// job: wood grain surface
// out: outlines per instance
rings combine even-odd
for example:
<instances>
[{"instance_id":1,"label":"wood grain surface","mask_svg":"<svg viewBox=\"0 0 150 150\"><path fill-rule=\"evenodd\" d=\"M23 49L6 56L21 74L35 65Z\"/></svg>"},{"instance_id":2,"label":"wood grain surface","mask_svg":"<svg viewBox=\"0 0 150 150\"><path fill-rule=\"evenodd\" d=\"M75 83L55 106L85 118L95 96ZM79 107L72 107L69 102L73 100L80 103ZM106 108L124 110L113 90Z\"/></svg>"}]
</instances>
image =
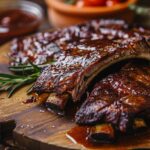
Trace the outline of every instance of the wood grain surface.
<instances>
[{"instance_id":1,"label":"wood grain surface","mask_svg":"<svg viewBox=\"0 0 150 150\"><path fill-rule=\"evenodd\" d=\"M66 136L66 132L76 125L75 124L70 117L60 117L48 111L42 106L36 103L32 103L26 104L22 103L27 99L26 91L30 86L26 86L14 94L11 98L7 98L6 93L2 93L0 96L0 137L1 139L5 137L13 128L13 139L16 144L21 147L28 150L45 150L78 149L87 149L92 150L81 145L72 143ZM97 150L121 150L137 148L150 148L150 130L147 130L146 132L129 137L131 138L124 137L126 138L120 138L118 143L114 144L100 146L94 149ZM9 72L7 68L8 66L8 56L7 54L9 50L9 43L0 48L0 72Z\"/></svg>"}]
</instances>

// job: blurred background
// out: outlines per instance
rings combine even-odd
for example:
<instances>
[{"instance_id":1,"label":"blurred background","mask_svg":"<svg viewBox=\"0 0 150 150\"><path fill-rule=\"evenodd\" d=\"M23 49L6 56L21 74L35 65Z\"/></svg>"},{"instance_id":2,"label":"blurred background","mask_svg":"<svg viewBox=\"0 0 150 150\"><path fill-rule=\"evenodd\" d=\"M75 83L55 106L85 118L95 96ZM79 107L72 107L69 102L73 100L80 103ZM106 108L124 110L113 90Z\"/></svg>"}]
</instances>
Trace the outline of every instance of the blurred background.
<instances>
[{"instance_id":1,"label":"blurred background","mask_svg":"<svg viewBox=\"0 0 150 150\"><path fill-rule=\"evenodd\" d=\"M54 28L61 28L80 23L84 22L91 19L108 18L113 19L111 18L123 19L130 23L138 24L147 28L150 28L150 0L0 0L0 44L3 44L8 41L16 37L26 36L27 35L32 34L36 32L48 30Z\"/></svg>"},{"instance_id":2,"label":"blurred background","mask_svg":"<svg viewBox=\"0 0 150 150\"><path fill-rule=\"evenodd\" d=\"M126 20L126 21L135 23L139 25L145 26L146 27L150 27L150 0L137 0L135 4L129 6L126 12L125 11L125 15L124 13L120 14L119 18L127 19ZM45 21L42 27L41 26L41 30L46 29L49 27L52 27L51 19L50 18L48 22L48 12L50 8L48 8L48 6L45 0L27 0L30 1L34 2L38 4L43 7L45 18L44 22ZM109 15L111 19L111 11L110 13L107 17L109 18ZM48 0L51 1L58 1L56 0ZM102 18L104 17L100 15L100 18ZM70 2L73 1L73 0L70 0ZM100 1L102 0L98 0L96 1ZM115 19L116 17L115 15L115 17L113 16ZM79 0L79 1L83 1L81 0ZM75 0L76 2L77 0Z\"/></svg>"}]
</instances>

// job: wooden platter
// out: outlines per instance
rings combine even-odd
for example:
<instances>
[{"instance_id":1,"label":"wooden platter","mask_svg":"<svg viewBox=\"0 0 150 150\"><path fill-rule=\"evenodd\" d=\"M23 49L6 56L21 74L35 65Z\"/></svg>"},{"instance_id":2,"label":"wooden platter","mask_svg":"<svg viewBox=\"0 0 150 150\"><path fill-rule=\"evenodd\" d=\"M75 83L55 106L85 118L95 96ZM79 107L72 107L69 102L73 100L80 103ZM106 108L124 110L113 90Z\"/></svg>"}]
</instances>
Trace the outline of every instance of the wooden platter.
<instances>
[{"instance_id":1,"label":"wooden platter","mask_svg":"<svg viewBox=\"0 0 150 150\"><path fill-rule=\"evenodd\" d=\"M76 125L69 117L60 117L48 111L43 107L38 105L35 101L35 103L24 104L23 102L27 99L26 91L30 86L26 86L14 94L11 98L7 98L6 92L0 95L0 140L2 140L7 134L12 132L13 136L13 139L16 144L22 148L29 150L51 150L76 149L80 149L85 150L83 149L93 150L91 149L100 150L121 150L142 148L150 148L150 131L149 129L145 132L140 133L136 135L119 139L119 142L115 144L104 145L94 148L87 148L79 144L76 144L70 141L66 136L66 132ZM9 51L9 43L0 48L0 72L9 72L7 68L8 64L8 58L7 54Z\"/></svg>"}]
</instances>

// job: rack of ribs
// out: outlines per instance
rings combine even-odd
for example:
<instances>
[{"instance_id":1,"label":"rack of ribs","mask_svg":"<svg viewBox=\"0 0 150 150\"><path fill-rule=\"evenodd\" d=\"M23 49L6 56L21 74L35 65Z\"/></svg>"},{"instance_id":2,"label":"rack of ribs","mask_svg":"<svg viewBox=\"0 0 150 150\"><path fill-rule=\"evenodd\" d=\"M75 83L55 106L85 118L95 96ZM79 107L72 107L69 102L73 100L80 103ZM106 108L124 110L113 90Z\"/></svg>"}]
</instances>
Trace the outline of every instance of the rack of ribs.
<instances>
[{"instance_id":1,"label":"rack of ribs","mask_svg":"<svg viewBox=\"0 0 150 150\"><path fill-rule=\"evenodd\" d=\"M90 22L51 32L40 33L36 35L23 39L15 40L12 46L11 55L10 65L26 64L29 60L35 64L40 65L46 63L50 60L54 60L54 64L48 64L48 66L43 69L41 75L34 84L31 90L31 93L36 93L36 95L40 96L43 102L49 107L60 110L64 110L66 105L70 99L75 102L80 101L81 97L85 92L88 86L91 82L102 70L115 63L126 59L137 58L142 58L150 60L150 56L149 33L142 28L132 28L122 20L95 20Z\"/></svg>"},{"instance_id":2,"label":"rack of ribs","mask_svg":"<svg viewBox=\"0 0 150 150\"><path fill-rule=\"evenodd\" d=\"M24 38L15 39L12 43L11 46L11 50L9 60L10 58L10 65L12 66L16 66L20 64L27 64L29 61L37 65L40 65L49 62L51 59L56 57L62 53L61 49L68 48L68 49L72 49L72 43L73 45L79 42L84 42L84 40L90 40L91 42L94 40L102 40L109 39L107 40L122 39L127 39L133 36L140 36L144 37L149 43L150 37L150 30L147 30L141 27L137 27L129 25L124 21L122 20L117 20L101 19L99 20L93 20L82 24L69 27L62 29L58 29L54 31L49 31L35 34L35 35ZM67 47L65 46L67 43Z\"/></svg>"},{"instance_id":3,"label":"rack of ribs","mask_svg":"<svg viewBox=\"0 0 150 150\"><path fill-rule=\"evenodd\" d=\"M131 63L124 66L119 72L111 74L106 77L97 83L85 101L77 112L75 117L76 123L84 125L99 125L99 132L97 131L95 139L101 138L101 133L105 133L105 129L107 129L107 137L112 137L113 134L113 130L121 132L121 133L125 133L132 130L135 126L135 122L137 127L144 126L146 122L149 122L150 116L150 110L149 112L150 106L150 64L139 64ZM101 125L105 124L105 128L104 127L102 132L100 129ZM95 135L95 131L91 131L94 132L90 134L90 136Z\"/></svg>"}]
</instances>

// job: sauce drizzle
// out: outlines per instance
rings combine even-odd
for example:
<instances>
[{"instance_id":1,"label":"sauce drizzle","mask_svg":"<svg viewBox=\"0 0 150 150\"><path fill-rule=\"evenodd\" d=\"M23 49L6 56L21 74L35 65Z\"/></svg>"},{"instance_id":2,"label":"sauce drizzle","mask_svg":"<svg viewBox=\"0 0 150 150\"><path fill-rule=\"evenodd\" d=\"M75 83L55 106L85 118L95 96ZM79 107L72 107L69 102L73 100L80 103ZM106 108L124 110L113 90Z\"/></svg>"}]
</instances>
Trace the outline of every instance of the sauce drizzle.
<instances>
[{"instance_id":1,"label":"sauce drizzle","mask_svg":"<svg viewBox=\"0 0 150 150\"><path fill-rule=\"evenodd\" d=\"M148 143L150 136L150 128L145 129L144 131L142 130L141 132L139 131L135 133L126 135L118 135L118 137L114 143L94 143L88 139L88 132L90 128L91 127L85 126L75 126L66 133L67 138L73 142L75 144L80 144L87 148L96 149L112 149L118 150L139 148L143 149L145 148L149 148L150 146L149 141Z\"/></svg>"}]
</instances>

